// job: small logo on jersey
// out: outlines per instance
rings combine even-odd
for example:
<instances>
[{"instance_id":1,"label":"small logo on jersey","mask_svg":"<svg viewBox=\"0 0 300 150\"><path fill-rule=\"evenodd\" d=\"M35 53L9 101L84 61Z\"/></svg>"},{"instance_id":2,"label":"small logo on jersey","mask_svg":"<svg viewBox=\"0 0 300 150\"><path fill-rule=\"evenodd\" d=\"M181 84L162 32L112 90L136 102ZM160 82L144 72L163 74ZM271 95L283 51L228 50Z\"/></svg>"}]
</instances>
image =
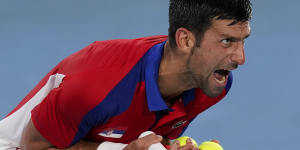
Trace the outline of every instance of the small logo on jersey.
<instances>
[{"instance_id":1,"label":"small logo on jersey","mask_svg":"<svg viewBox=\"0 0 300 150\"><path fill-rule=\"evenodd\" d=\"M97 134L104 137L115 138L121 138L124 134L126 130L126 128L114 128L116 129L109 128L111 129L107 129Z\"/></svg>"},{"instance_id":2,"label":"small logo on jersey","mask_svg":"<svg viewBox=\"0 0 300 150\"><path fill-rule=\"evenodd\" d=\"M172 126L173 129L177 128L183 125L188 121L186 120L182 120L178 122Z\"/></svg>"}]
</instances>

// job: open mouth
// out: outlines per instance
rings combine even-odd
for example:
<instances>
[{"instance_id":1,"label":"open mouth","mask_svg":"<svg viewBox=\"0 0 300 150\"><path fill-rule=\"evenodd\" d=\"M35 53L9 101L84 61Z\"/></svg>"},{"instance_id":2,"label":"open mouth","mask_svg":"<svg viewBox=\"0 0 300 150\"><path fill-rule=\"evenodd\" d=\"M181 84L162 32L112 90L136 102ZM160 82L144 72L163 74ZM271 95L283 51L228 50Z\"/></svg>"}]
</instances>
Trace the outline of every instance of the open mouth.
<instances>
[{"instance_id":1,"label":"open mouth","mask_svg":"<svg viewBox=\"0 0 300 150\"><path fill-rule=\"evenodd\" d=\"M231 71L223 69L219 69L214 72L215 80L216 82L220 84L224 84L226 81L230 72Z\"/></svg>"}]
</instances>

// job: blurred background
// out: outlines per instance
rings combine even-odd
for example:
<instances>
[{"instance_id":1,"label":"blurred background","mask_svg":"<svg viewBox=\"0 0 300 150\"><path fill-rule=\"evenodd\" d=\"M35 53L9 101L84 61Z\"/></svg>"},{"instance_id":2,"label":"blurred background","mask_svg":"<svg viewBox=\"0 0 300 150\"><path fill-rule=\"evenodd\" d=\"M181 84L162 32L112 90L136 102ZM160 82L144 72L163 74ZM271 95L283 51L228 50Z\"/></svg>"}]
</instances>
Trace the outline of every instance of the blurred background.
<instances>
[{"instance_id":1,"label":"blurred background","mask_svg":"<svg viewBox=\"0 0 300 150\"><path fill-rule=\"evenodd\" d=\"M297 149L300 136L300 90L299 85L300 63L299 36L300 32L299 1L293 0L253 0L253 18L251 22L252 34L246 41L246 64L234 72L234 81L230 92L225 99L197 117L189 127L184 134L192 137L200 143L205 140L218 139L226 150L245 150L262 149L266 150L281 149ZM0 5L0 117L2 118L16 106L50 69L65 57L97 40L103 40L121 38L133 38L161 34L167 34L168 26L168 0L133 0L129 1L117 0L62 0L41 1L33 0L20 1L16 0L1 0Z\"/></svg>"}]
</instances>

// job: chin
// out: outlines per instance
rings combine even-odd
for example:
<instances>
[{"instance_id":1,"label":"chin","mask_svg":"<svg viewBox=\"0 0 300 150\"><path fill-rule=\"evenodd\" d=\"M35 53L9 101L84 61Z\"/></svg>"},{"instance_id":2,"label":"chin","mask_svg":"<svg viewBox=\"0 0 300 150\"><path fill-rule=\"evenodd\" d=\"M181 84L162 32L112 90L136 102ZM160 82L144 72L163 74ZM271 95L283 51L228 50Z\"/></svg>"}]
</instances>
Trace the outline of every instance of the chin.
<instances>
[{"instance_id":1,"label":"chin","mask_svg":"<svg viewBox=\"0 0 300 150\"><path fill-rule=\"evenodd\" d=\"M213 89L210 89L206 88L202 89L205 94L209 97L213 98L219 96L221 93L222 95L223 89L224 91L224 87L218 87L218 88L211 90Z\"/></svg>"}]
</instances>

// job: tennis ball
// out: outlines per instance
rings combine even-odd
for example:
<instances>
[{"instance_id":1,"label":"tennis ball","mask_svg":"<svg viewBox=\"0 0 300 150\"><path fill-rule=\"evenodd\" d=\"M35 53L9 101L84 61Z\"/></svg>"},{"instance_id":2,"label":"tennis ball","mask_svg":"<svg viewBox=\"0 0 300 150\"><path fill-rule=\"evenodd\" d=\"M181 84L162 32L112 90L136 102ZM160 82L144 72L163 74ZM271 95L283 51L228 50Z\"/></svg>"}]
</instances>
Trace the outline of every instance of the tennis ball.
<instances>
[{"instance_id":1,"label":"tennis ball","mask_svg":"<svg viewBox=\"0 0 300 150\"><path fill-rule=\"evenodd\" d=\"M199 149L202 150L223 150L222 146L218 144L218 142L214 140L212 141L207 141L203 142L200 146L199 144Z\"/></svg>"},{"instance_id":2,"label":"tennis ball","mask_svg":"<svg viewBox=\"0 0 300 150\"><path fill-rule=\"evenodd\" d=\"M197 147L198 147L198 145L196 141L190 137L186 136L182 136L176 139L177 140L178 140L180 144L180 146L182 146L186 145L186 141L189 137L191 139L193 144Z\"/></svg>"}]
</instances>

